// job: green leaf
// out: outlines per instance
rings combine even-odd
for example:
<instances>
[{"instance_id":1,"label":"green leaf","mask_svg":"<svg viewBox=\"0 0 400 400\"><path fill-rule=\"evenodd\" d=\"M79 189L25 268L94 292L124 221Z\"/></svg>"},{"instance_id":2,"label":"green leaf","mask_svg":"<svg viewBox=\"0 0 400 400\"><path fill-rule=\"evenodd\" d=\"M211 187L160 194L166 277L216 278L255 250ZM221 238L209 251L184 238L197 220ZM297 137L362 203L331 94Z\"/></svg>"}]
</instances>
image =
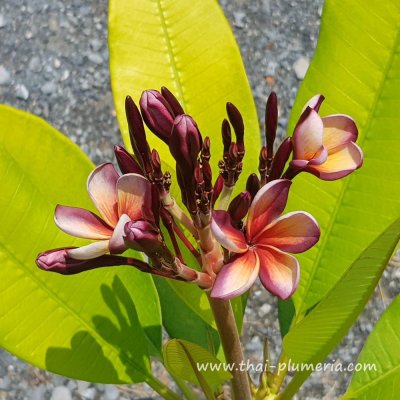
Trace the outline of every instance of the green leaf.
<instances>
[{"instance_id":1,"label":"green leaf","mask_svg":"<svg viewBox=\"0 0 400 400\"><path fill-rule=\"evenodd\" d=\"M124 101L127 94L137 101L142 90L166 86L175 93L187 112L196 120L203 135L211 137L213 168L215 176L218 172L217 161L222 157L222 142L220 138L221 122L226 117L225 104L228 100L235 104L242 113L246 127L246 147L248 155L245 159L243 176L247 177L248 173L256 171L260 141L257 113L236 42L228 24L216 0L192 0L188 6L187 0L111 0L109 10L109 40L111 81L118 120L126 145L130 147L124 108ZM165 144L153 135L148 134L150 146L160 151L161 159L171 165L176 165Z\"/></svg>"},{"instance_id":2,"label":"green leaf","mask_svg":"<svg viewBox=\"0 0 400 400\"><path fill-rule=\"evenodd\" d=\"M322 20L320 37L315 55L297 98L291 117L289 134L292 130L306 101L316 93L323 93L326 99L322 107L322 114L343 113L351 115L356 121L360 131L358 143L364 151L364 166L345 179L333 182L324 182L308 174L301 174L297 177L291 190L289 209L303 209L314 215L321 227L321 240L315 248L300 256L301 276L299 287L293 298L297 313L302 315L329 291L359 254L384 228L400 214L400 144L399 137L400 115L400 3L396 0L390 0L383 2L343 0L326 0Z\"/></svg>"},{"instance_id":3,"label":"green leaf","mask_svg":"<svg viewBox=\"0 0 400 400\"><path fill-rule=\"evenodd\" d=\"M331 290L302 321L292 328L283 340L283 347L286 354L293 363L316 363L325 359L333 348L339 343L360 313L361 313L370 297L400 238L400 219L397 219L366 249Z\"/></svg>"},{"instance_id":4,"label":"green leaf","mask_svg":"<svg viewBox=\"0 0 400 400\"><path fill-rule=\"evenodd\" d=\"M357 361L358 366L369 366L354 373L348 390L342 399L355 399L394 400L398 400L398 390L400 383L400 338L399 334L400 330L400 296L398 296L389 307L378 322L368 339Z\"/></svg>"},{"instance_id":5,"label":"green leaf","mask_svg":"<svg viewBox=\"0 0 400 400\"><path fill-rule=\"evenodd\" d=\"M221 384L233 376L228 371L224 371L224 366L218 359L205 349L195 344L182 340L172 339L164 346L164 359L166 368L176 375L183 379L196 384L200 384L205 391L212 396L206 398L214 398L211 393ZM199 369L204 367L204 371Z\"/></svg>"},{"instance_id":6,"label":"green leaf","mask_svg":"<svg viewBox=\"0 0 400 400\"><path fill-rule=\"evenodd\" d=\"M64 276L40 270L35 266L35 258L39 252L53 248L78 245L85 243L61 232L53 222L54 208L57 203L88 208L92 207L85 189L87 176L93 168L92 164L79 148L45 122L34 116L6 106L0 106L0 174L2 185L2 194L0 198L0 294L0 346L33 364L60 374L89 381L102 382L124 382L141 381L150 373L149 348L154 351L161 351L161 321L158 297L151 277L128 267L104 268L72 276Z\"/></svg>"}]
</instances>

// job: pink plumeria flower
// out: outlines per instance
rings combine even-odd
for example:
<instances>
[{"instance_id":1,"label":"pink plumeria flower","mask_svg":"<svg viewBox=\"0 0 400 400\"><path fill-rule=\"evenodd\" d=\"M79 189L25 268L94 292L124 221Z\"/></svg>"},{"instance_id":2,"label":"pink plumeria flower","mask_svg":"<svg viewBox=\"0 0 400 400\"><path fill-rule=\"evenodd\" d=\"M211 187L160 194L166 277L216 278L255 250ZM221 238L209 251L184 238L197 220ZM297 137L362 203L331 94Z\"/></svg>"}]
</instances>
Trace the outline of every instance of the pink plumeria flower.
<instances>
[{"instance_id":1,"label":"pink plumeria flower","mask_svg":"<svg viewBox=\"0 0 400 400\"><path fill-rule=\"evenodd\" d=\"M318 113L319 108L324 98L322 95L315 95L307 104L294 131L293 139L294 155L290 165L294 170L299 171L304 170L324 180L334 180L339 179L348 175L355 170L361 167L363 160L363 153L359 146L355 144L358 136L358 130L354 121L350 116L342 114L333 114L321 118Z\"/></svg>"},{"instance_id":2,"label":"pink plumeria flower","mask_svg":"<svg viewBox=\"0 0 400 400\"><path fill-rule=\"evenodd\" d=\"M299 278L299 264L296 258L285 252L298 253L303 252L310 248L319 240L320 232L317 222L309 213L299 211L280 216L286 205L291 181L284 179L272 181L261 188L255 197L250 207L244 232L233 227L228 213L224 211L214 211L211 227L213 234L221 245L232 253L236 253L228 264L224 266L218 274L211 293L211 297L223 299L229 299L242 294L252 286L258 275L265 288L283 300L291 296L298 286Z\"/></svg>"},{"instance_id":3,"label":"pink plumeria flower","mask_svg":"<svg viewBox=\"0 0 400 400\"><path fill-rule=\"evenodd\" d=\"M142 218L142 207L151 203L151 183L141 175L132 173L124 175L120 177L111 163L106 163L97 167L88 177L87 186L88 193L102 218L85 209L58 205L55 211L55 224L66 233L76 237L94 240L94 242L82 247L66 250L70 258L78 260L87 260L101 256L107 253L116 254L122 253L126 248L123 237L125 223Z\"/></svg>"}]
</instances>

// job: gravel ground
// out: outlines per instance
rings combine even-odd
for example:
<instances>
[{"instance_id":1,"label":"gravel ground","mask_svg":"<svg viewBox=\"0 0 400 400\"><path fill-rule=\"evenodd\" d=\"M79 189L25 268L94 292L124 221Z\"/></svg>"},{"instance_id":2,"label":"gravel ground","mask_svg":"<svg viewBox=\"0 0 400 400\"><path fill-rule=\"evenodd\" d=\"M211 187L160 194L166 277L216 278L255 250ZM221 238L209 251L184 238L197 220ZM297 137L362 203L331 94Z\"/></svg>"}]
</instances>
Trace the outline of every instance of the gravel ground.
<instances>
[{"instance_id":1,"label":"gravel ground","mask_svg":"<svg viewBox=\"0 0 400 400\"><path fill-rule=\"evenodd\" d=\"M31 112L43 117L81 146L95 163L113 159L112 145L120 141L109 83L107 37L107 1L83 0L55 1L37 0L0 0L0 101ZM290 108L314 50L317 37L323 0L306 1L272 0L220 0L237 38L242 52L262 123L262 114L267 95L272 88L277 91L280 101L279 129L282 136L287 123ZM132 399L157 398L145 385L130 386L95 385L54 375L30 366L6 352L0 350L0 400L6 400ZM355 361L362 344L384 308L384 303L390 301L400 283L399 258L385 272L380 289L351 331L327 361L346 364ZM262 338L268 336L273 359L277 357L275 349L280 346L276 314L275 299L262 289L255 287L246 316L246 335L244 339L247 356L256 363L262 348ZM345 373L326 372L313 375L298 394L299 399L338 399L344 392L350 376Z\"/></svg>"}]
</instances>

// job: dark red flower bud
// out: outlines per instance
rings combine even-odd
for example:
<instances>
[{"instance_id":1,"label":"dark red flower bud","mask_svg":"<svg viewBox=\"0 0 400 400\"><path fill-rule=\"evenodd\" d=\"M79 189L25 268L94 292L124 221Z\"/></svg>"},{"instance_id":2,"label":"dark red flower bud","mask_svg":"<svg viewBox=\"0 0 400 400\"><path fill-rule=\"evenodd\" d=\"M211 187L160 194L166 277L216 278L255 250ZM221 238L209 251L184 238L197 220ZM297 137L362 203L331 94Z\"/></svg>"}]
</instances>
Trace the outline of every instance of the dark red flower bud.
<instances>
[{"instance_id":1,"label":"dark red flower bud","mask_svg":"<svg viewBox=\"0 0 400 400\"><path fill-rule=\"evenodd\" d=\"M271 181L280 178L284 170L286 164L289 159L292 152L293 147L291 138L287 137L281 144L276 153L274 159L272 163L270 174L267 181Z\"/></svg>"},{"instance_id":2,"label":"dark red flower bud","mask_svg":"<svg viewBox=\"0 0 400 400\"><path fill-rule=\"evenodd\" d=\"M233 162L238 160L238 148L236 143L234 142L230 144L229 151L229 157L231 160Z\"/></svg>"},{"instance_id":3,"label":"dark red flower bud","mask_svg":"<svg viewBox=\"0 0 400 400\"><path fill-rule=\"evenodd\" d=\"M140 166L139 164L133 156L129 153L128 153L126 149L121 146L116 145L115 147L114 145L114 151L117 162L122 173L123 174L132 173L136 173L142 175L143 175L143 171Z\"/></svg>"},{"instance_id":4,"label":"dark red flower bud","mask_svg":"<svg viewBox=\"0 0 400 400\"><path fill-rule=\"evenodd\" d=\"M221 132L222 130L222 138L224 151L223 149L223 155L224 157L228 157L229 153L229 149L232 141L231 138L231 128L229 123L225 118L222 123Z\"/></svg>"},{"instance_id":5,"label":"dark red flower bud","mask_svg":"<svg viewBox=\"0 0 400 400\"><path fill-rule=\"evenodd\" d=\"M202 169L199 163L197 163L195 167L194 174L195 180L198 186L199 185L204 185L204 179L202 171Z\"/></svg>"},{"instance_id":6,"label":"dark red flower bud","mask_svg":"<svg viewBox=\"0 0 400 400\"><path fill-rule=\"evenodd\" d=\"M172 129L173 124L175 117L173 111L165 98L156 90L148 90L143 92L140 101L140 106L144 120L149 129L157 136L167 144L168 144Z\"/></svg>"},{"instance_id":7,"label":"dark red flower bud","mask_svg":"<svg viewBox=\"0 0 400 400\"><path fill-rule=\"evenodd\" d=\"M243 192L238 195L231 201L227 210L231 217L234 222L238 222L242 220L246 215L249 209L251 202L252 198L249 192L245 191L246 192Z\"/></svg>"},{"instance_id":8,"label":"dark red flower bud","mask_svg":"<svg viewBox=\"0 0 400 400\"><path fill-rule=\"evenodd\" d=\"M161 89L161 93L170 106L173 112L175 117L176 117L185 113L182 107L179 102L173 94L166 87L162 87Z\"/></svg>"},{"instance_id":9,"label":"dark red flower bud","mask_svg":"<svg viewBox=\"0 0 400 400\"><path fill-rule=\"evenodd\" d=\"M201 152L201 157L202 161L209 161L210 157L210 139L208 136L204 139Z\"/></svg>"},{"instance_id":10,"label":"dark red flower bud","mask_svg":"<svg viewBox=\"0 0 400 400\"><path fill-rule=\"evenodd\" d=\"M212 197L211 204L213 208L223 188L224 184L224 179L222 175L219 175L214 185Z\"/></svg>"},{"instance_id":11,"label":"dark red flower bud","mask_svg":"<svg viewBox=\"0 0 400 400\"><path fill-rule=\"evenodd\" d=\"M245 149L244 144L244 126L243 119L239 111L233 104L228 102L226 105L226 108L229 120L234 129L235 133L237 146L238 148L238 152L240 159L239 161L243 159Z\"/></svg>"},{"instance_id":12,"label":"dark red flower bud","mask_svg":"<svg viewBox=\"0 0 400 400\"><path fill-rule=\"evenodd\" d=\"M65 275L70 275L102 267L123 265L127 265L127 258L111 255L105 255L87 260L79 260L71 258L68 254L68 250L74 249L75 247L54 249L41 253L37 256L36 263L39 268L46 271L56 272Z\"/></svg>"},{"instance_id":13,"label":"dark red flower bud","mask_svg":"<svg viewBox=\"0 0 400 400\"><path fill-rule=\"evenodd\" d=\"M183 176L188 173L192 175L202 146L202 139L196 123L191 117L185 114L176 117L172 131L169 146L171 153L180 167Z\"/></svg>"},{"instance_id":14,"label":"dark red flower bud","mask_svg":"<svg viewBox=\"0 0 400 400\"><path fill-rule=\"evenodd\" d=\"M132 147L136 156L142 165L147 175L151 173L150 153L150 149L147 141L143 123L139 110L134 102L130 96L126 96L125 107L129 130Z\"/></svg>"},{"instance_id":15,"label":"dark red flower bud","mask_svg":"<svg viewBox=\"0 0 400 400\"><path fill-rule=\"evenodd\" d=\"M141 251L146 253L150 253L154 252L162 241L159 228L155 224L150 221L146 220L138 220L136 221L130 221L125 224L124 231L125 235L124 240L127 246L136 250Z\"/></svg>"},{"instance_id":16,"label":"dark red flower bud","mask_svg":"<svg viewBox=\"0 0 400 400\"><path fill-rule=\"evenodd\" d=\"M254 174L249 175L249 176L246 183L246 191L250 193L251 199L253 200L256 194L260 188L261 187L260 182L260 181L257 175L253 173Z\"/></svg>"},{"instance_id":17,"label":"dark red flower bud","mask_svg":"<svg viewBox=\"0 0 400 400\"><path fill-rule=\"evenodd\" d=\"M268 151L266 147L267 146L262 146L259 156L259 163L258 168L260 175L261 183L262 185L266 183L266 178L268 166Z\"/></svg>"},{"instance_id":18,"label":"dark red flower bud","mask_svg":"<svg viewBox=\"0 0 400 400\"><path fill-rule=\"evenodd\" d=\"M205 189L207 192L211 192L212 188L212 171L209 163L208 162L204 162L202 167L204 168L202 169L205 185Z\"/></svg>"},{"instance_id":19,"label":"dark red flower bud","mask_svg":"<svg viewBox=\"0 0 400 400\"><path fill-rule=\"evenodd\" d=\"M278 121L278 112L277 97L275 92L271 92L268 98L266 106L265 117L266 144L268 151L268 159L269 163L272 162L273 154L273 147L276 136L277 127Z\"/></svg>"}]
</instances>

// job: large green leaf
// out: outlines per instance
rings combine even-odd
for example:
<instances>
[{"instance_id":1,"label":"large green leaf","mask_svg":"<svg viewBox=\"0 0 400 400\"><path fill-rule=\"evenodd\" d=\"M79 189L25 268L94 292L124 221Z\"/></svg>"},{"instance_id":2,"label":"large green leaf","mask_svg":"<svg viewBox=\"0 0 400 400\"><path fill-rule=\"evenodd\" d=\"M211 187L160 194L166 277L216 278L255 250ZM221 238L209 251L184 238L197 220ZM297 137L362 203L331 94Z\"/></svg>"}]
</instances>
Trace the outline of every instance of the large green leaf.
<instances>
[{"instance_id":1,"label":"large green leaf","mask_svg":"<svg viewBox=\"0 0 400 400\"><path fill-rule=\"evenodd\" d=\"M354 372L351 383L348 390L342 399L354 399L395 400L399 398L398 391L400 383L400 338L399 334L400 330L400 295L392 303L381 318L368 339L357 361L358 367L356 368L365 367Z\"/></svg>"},{"instance_id":2,"label":"large green leaf","mask_svg":"<svg viewBox=\"0 0 400 400\"><path fill-rule=\"evenodd\" d=\"M283 340L283 347L286 354L294 363L317 363L324 360L330 352L340 341L362 311L371 295L400 238L400 218L385 230L360 256L331 290L306 317L290 330Z\"/></svg>"},{"instance_id":3,"label":"large green leaf","mask_svg":"<svg viewBox=\"0 0 400 400\"><path fill-rule=\"evenodd\" d=\"M37 268L34 261L38 251L83 243L61 232L52 221L56 203L92 208L85 189L87 176L93 166L86 156L71 142L42 120L29 114L4 106L0 106L0 173L2 188L0 199L0 345L20 357L40 367L68 376L95 382L129 382L143 380L150 371L148 356L149 349L161 351L161 321L158 297L151 277L128 267L100 269L68 277L42 271Z\"/></svg>"},{"instance_id":4,"label":"large green leaf","mask_svg":"<svg viewBox=\"0 0 400 400\"><path fill-rule=\"evenodd\" d=\"M301 264L301 278L298 290L293 298L297 312L301 315L323 297L337 281L362 250L392 221L400 215L400 139L399 135L400 117L400 7L399 0L390 0L382 2L345 0L326 0L322 20L320 37L315 55L299 93L291 116L289 134L291 132L305 102L316 93L323 93L326 98L321 110L323 114L346 113L355 118L360 131L359 144L363 149L365 157L363 167L345 179L333 182L323 182L308 174L297 176L291 191L289 209L306 209L315 216L321 227L321 241L315 248L299 257Z\"/></svg>"},{"instance_id":5,"label":"large green leaf","mask_svg":"<svg viewBox=\"0 0 400 400\"><path fill-rule=\"evenodd\" d=\"M142 90L166 86L175 93L181 102L186 112L195 118L203 135L211 137L214 173L218 172L217 163L222 154L222 144L220 138L220 130L222 119L226 116L225 105L227 101L233 102L243 114L247 135L246 139L247 157L244 164L244 172L256 170L260 139L257 114L236 42L228 24L216 0L194 0L189 3L185 0L110 0L109 15L109 38L111 81L118 120L126 144L130 147L124 109L124 99L128 93L137 101ZM171 165L175 164L165 145L152 134L149 136L150 145L159 151L163 160Z\"/></svg>"}]
</instances>

